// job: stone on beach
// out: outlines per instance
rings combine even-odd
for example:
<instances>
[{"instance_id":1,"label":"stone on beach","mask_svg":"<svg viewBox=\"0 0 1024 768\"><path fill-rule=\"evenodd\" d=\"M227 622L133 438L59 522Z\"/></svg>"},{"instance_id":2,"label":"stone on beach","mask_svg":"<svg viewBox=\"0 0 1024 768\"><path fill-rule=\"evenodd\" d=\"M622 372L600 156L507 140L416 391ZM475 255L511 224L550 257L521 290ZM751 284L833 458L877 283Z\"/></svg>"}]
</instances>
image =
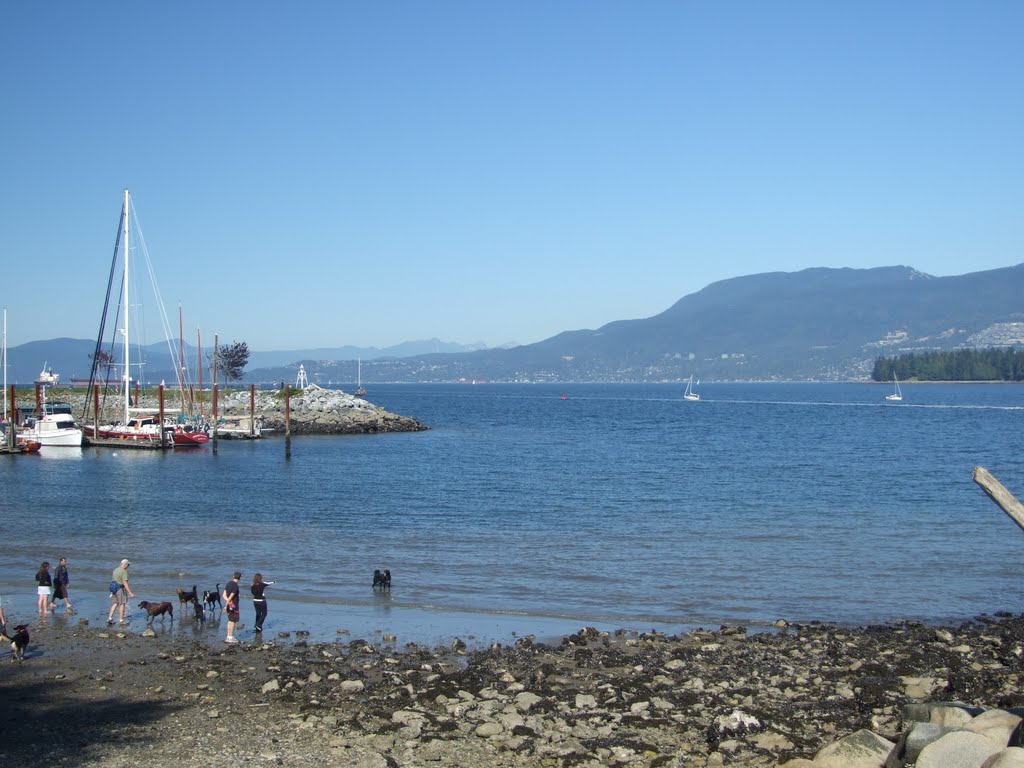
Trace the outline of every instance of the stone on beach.
<instances>
[{"instance_id":1,"label":"stone on beach","mask_svg":"<svg viewBox=\"0 0 1024 768\"><path fill-rule=\"evenodd\" d=\"M980 734L964 730L959 730L947 734L923 748L915 764L917 768L979 768L991 756L999 752L1002 748L994 744L991 740Z\"/></svg>"},{"instance_id":2,"label":"stone on beach","mask_svg":"<svg viewBox=\"0 0 1024 768\"><path fill-rule=\"evenodd\" d=\"M960 627L953 642L936 641L935 631L911 622L881 627L792 626L784 633L749 634L735 629L697 630L680 635L577 632L554 646L531 640L476 648L448 643L432 648L376 649L365 641L247 645L212 649L195 640L168 633L146 640L134 633L115 643L93 628L49 626L39 631L40 653L4 673L31 694L0 701L0 717L9 723L58 714L68 740L49 743L50 764L78 764L75 744L88 743L93 765L173 762L181 768L205 768L211 755L228 751L239 764L273 761L299 768L328 765L472 765L477 768L722 766L726 768L905 768L917 761L917 768L955 768L1015 768L1024 751L1016 746L1023 674L1003 664L1024 636L1024 617ZM29 765L38 746L33 733L5 730L4 750ZM931 679L924 686L947 695L950 701L909 700L905 678ZM183 749L182 732L202 735L202 751ZM55 699L48 687L61 686Z\"/></svg>"},{"instance_id":3,"label":"stone on beach","mask_svg":"<svg viewBox=\"0 0 1024 768\"><path fill-rule=\"evenodd\" d=\"M827 746L818 752L813 762L820 768L881 768L896 744L866 730L860 730Z\"/></svg>"}]
</instances>

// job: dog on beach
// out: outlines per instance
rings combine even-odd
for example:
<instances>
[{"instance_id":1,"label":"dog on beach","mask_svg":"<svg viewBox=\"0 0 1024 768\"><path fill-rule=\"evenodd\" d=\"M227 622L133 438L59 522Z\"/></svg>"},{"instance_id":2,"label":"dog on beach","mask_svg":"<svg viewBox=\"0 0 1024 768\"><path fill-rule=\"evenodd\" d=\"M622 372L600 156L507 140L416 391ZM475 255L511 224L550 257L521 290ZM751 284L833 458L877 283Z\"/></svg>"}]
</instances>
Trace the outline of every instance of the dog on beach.
<instances>
[{"instance_id":1,"label":"dog on beach","mask_svg":"<svg viewBox=\"0 0 1024 768\"><path fill-rule=\"evenodd\" d=\"M221 610L222 604L220 593L220 584L218 583L215 591L205 590L203 594L203 602L208 610L212 611L216 608Z\"/></svg>"},{"instance_id":2,"label":"dog on beach","mask_svg":"<svg viewBox=\"0 0 1024 768\"><path fill-rule=\"evenodd\" d=\"M163 621L164 615L169 615L173 621L173 605L169 602L151 602L143 600L139 603L139 607L147 611L148 617L148 621L151 621L159 615Z\"/></svg>"},{"instance_id":3,"label":"dog on beach","mask_svg":"<svg viewBox=\"0 0 1024 768\"><path fill-rule=\"evenodd\" d=\"M16 625L14 635L9 635L4 632L0 632L0 637L11 643L12 661L23 661L30 639L27 625Z\"/></svg>"},{"instance_id":4,"label":"dog on beach","mask_svg":"<svg viewBox=\"0 0 1024 768\"><path fill-rule=\"evenodd\" d=\"M194 606L194 613L193 620L202 623L206 621L204 606L198 601L193 604Z\"/></svg>"},{"instance_id":5,"label":"dog on beach","mask_svg":"<svg viewBox=\"0 0 1024 768\"><path fill-rule=\"evenodd\" d=\"M197 589L194 584L190 592L178 587L177 592L181 607L184 609L186 605L190 603L194 606L198 605L198 598Z\"/></svg>"},{"instance_id":6,"label":"dog on beach","mask_svg":"<svg viewBox=\"0 0 1024 768\"><path fill-rule=\"evenodd\" d=\"M374 570L372 586L375 590L378 586L381 590L390 590L391 586L391 572L387 569L382 570Z\"/></svg>"}]
</instances>

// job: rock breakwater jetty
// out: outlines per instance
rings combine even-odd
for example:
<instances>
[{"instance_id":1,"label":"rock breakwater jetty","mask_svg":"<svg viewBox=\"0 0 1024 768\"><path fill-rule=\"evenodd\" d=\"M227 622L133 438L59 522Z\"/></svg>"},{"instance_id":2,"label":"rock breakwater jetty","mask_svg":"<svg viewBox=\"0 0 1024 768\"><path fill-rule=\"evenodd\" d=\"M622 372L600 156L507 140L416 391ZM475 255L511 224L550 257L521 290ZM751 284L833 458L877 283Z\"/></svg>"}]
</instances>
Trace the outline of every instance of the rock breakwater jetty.
<instances>
[{"instance_id":1,"label":"rock breakwater jetty","mask_svg":"<svg viewBox=\"0 0 1024 768\"><path fill-rule=\"evenodd\" d=\"M324 389L314 383L304 389L293 391L290 397L289 427L292 434L356 434L421 431L429 428L414 418L391 413L364 399L340 390ZM285 400L284 391L256 391L254 413L263 428L283 433L285 428ZM250 392L246 390L229 392L219 399L219 415L228 426L244 429L248 427L250 415Z\"/></svg>"},{"instance_id":2,"label":"rock breakwater jetty","mask_svg":"<svg viewBox=\"0 0 1024 768\"><path fill-rule=\"evenodd\" d=\"M430 428L413 417L391 413L364 399L340 390L326 389L311 383L307 388L290 391L289 428L292 435L315 434L358 434L423 431ZM221 428L237 433L249 431L251 417L261 428L282 435L285 429L285 394L283 390L257 390L254 395L247 389L221 390L218 399L218 413ZM60 391L53 394L52 399L69 403L76 420L82 414L85 404L85 393ZM100 423L122 419L119 407L109 397L101 408ZM158 395L151 390L146 390L139 395L139 407L158 408ZM212 412L211 394L205 391L202 409L209 419ZM165 395L165 406L169 411L178 407L170 392Z\"/></svg>"}]
</instances>

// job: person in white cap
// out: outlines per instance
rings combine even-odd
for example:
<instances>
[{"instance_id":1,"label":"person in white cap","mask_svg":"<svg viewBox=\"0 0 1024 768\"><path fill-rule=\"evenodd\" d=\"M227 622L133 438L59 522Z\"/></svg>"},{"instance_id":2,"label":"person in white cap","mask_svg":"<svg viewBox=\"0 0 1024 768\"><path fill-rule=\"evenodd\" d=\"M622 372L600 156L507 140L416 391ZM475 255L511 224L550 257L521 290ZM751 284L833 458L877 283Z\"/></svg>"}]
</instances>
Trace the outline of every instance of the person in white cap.
<instances>
[{"instance_id":1,"label":"person in white cap","mask_svg":"<svg viewBox=\"0 0 1024 768\"><path fill-rule=\"evenodd\" d=\"M111 586L116 585L116 589L112 589L111 594L112 603L108 616L108 625L112 625L115 608L119 610L119 624L126 624L125 615L125 609L128 597L136 597L129 586L127 569L132 564L126 559L122 559L119 566L113 570Z\"/></svg>"}]
</instances>

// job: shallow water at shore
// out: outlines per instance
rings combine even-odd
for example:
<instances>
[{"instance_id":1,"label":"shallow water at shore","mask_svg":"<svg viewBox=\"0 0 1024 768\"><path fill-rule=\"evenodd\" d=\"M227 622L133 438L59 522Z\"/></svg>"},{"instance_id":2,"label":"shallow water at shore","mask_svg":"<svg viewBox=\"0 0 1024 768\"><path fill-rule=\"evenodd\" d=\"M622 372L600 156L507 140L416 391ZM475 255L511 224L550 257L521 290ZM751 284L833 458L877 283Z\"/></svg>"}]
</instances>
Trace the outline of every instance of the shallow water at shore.
<instances>
[{"instance_id":1,"label":"shallow water at shore","mask_svg":"<svg viewBox=\"0 0 1024 768\"><path fill-rule=\"evenodd\" d=\"M857 624L912 618L942 622L1005 609L1019 582L1018 530L970 480L974 465L986 466L1015 493L1024 474L1024 387L908 384L902 405L885 405L883 387L860 385L705 385L700 403L684 403L678 386L374 386L368 398L390 411L416 417L433 428L423 433L293 439L292 459L285 460L281 438L168 454L90 449L0 461L1 593L19 615L34 614L33 575L41 560L69 556L73 595L90 621L105 618L109 572L120 557L129 557L137 600L175 600L175 587L221 588L235 567L243 571L243 595L255 569L271 580L269 631L307 629L315 640L395 634L399 644L470 636L504 643L521 634L560 635L584 627L670 630L735 623L767 628L778 617ZM385 566L395 573L390 596L370 589L371 571ZM251 622L252 604L245 604L242 622Z\"/></svg>"}]
</instances>

